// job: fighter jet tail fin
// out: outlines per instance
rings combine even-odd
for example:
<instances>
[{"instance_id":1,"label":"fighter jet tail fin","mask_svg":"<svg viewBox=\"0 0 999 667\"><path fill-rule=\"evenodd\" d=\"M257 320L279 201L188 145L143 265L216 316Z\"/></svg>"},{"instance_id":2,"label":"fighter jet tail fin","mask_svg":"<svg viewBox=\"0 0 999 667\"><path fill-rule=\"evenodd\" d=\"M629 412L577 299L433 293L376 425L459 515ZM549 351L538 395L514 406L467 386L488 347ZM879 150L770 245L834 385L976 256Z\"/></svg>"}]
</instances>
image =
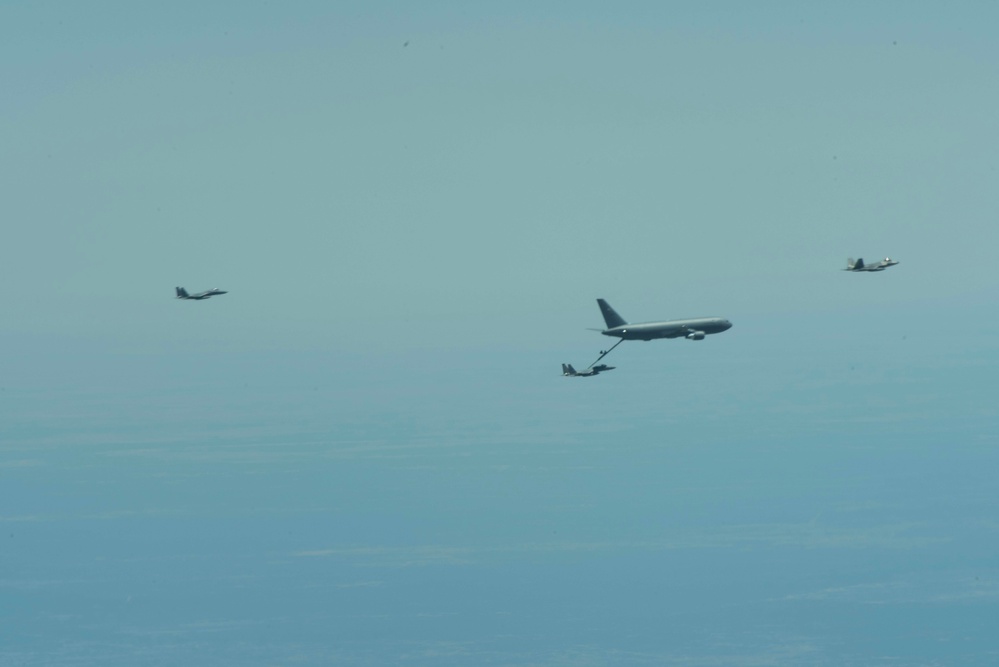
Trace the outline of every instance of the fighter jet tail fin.
<instances>
[{"instance_id":1,"label":"fighter jet tail fin","mask_svg":"<svg viewBox=\"0 0 999 667\"><path fill-rule=\"evenodd\" d=\"M858 258L856 261L851 258L848 261L848 269L861 269L865 267L864 262L862 258Z\"/></svg>"},{"instance_id":2,"label":"fighter jet tail fin","mask_svg":"<svg viewBox=\"0 0 999 667\"><path fill-rule=\"evenodd\" d=\"M610 329L627 324L625 320L603 299L598 298L597 301L608 329Z\"/></svg>"},{"instance_id":3,"label":"fighter jet tail fin","mask_svg":"<svg viewBox=\"0 0 999 667\"><path fill-rule=\"evenodd\" d=\"M176 294L177 298L187 298L189 295L185 288L181 287L176 287Z\"/></svg>"},{"instance_id":4,"label":"fighter jet tail fin","mask_svg":"<svg viewBox=\"0 0 999 667\"><path fill-rule=\"evenodd\" d=\"M567 364L563 366L565 366L566 370L569 375L573 375L577 374L577 372L571 364Z\"/></svg>"}]
</instances>

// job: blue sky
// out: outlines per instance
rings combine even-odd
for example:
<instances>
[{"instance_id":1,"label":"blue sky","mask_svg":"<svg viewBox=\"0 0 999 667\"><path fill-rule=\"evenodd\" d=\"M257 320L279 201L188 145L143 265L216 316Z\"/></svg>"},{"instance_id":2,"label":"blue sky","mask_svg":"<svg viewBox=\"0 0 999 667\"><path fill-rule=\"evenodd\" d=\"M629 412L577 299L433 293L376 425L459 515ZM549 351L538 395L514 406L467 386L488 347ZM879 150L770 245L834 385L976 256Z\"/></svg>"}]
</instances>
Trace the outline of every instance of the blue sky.
<instances>
[{"instance_id":1,"label":"blue sky","mask_svg":"<svg viewBox=\"0 0 999 667\"><path fill-rule=\"evenodd\" d=\"M994 513L997 232L996 12L990 4L850 3L821 7L797 3L467 4L342 3L82 4L51 2L0 7L0 135L2 139L4 316L0 320L0 530L0 661L12 664L228 664L753 665L992 664L999 648L987 623L999 594ZM595 297L606 297L628 320L723 315L735 328L701 342L625 343L608 359L619 368L592 381L560 378L559 362L586 366L604 346ZM846 257L890 255L902 264L879 275L843 274ZM231 291L207 302L175 302L173 286Z\"/></svg>"}]
</instances>

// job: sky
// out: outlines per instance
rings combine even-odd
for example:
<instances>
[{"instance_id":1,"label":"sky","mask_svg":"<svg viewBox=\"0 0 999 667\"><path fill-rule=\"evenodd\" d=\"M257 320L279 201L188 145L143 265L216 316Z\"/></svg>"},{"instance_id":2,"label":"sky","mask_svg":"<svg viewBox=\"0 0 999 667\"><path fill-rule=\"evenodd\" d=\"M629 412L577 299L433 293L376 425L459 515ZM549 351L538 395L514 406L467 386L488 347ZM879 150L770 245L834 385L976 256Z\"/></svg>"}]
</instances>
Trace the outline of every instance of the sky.
<instances>
[{"instance_id":1,"label":"sky","mask_svg":"<svg viewBox=\"0 0 999 667\"><path fill-rule=\"evenodd\" d=\"M994 665L999 646L989 622L999 601L996 509L997 244L999 9L987 3L535 3L297 2L37 3L0 6L0 108L3 313L0 330L0 664L755 665ZM607 347L595 298L606 298L629 322L718 315L735 327L703 341L625 342L606 360L618 368L595 379L562 379L558 363L584 367ZM844 274L847 257L889 256L902 263L880 274ZM205 302L173 300L176 286L230 291Z\"/></svg>"}]
</instances>

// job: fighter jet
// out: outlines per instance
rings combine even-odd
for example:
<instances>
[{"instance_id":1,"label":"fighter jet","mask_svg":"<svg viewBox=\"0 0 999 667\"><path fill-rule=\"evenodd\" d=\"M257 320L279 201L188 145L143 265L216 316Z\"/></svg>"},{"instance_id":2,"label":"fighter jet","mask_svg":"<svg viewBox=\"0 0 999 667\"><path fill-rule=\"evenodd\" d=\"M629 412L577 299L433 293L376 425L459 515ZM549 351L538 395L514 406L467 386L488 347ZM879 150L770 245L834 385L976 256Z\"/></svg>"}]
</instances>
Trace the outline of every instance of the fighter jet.
<instances>
[{"instance_id":1,"label":"fighter jet","mask_svg":"<svg viewBox=\"0 0 999 667\"><path fill-rule=\"evenodd\" d=\"M858 272L878 272L895 265L899 264L899 262L888 257L874 264L867 265L862 258L858 258L855 262L852 258L848 258L848 265L845 271Z\"/></svg>"},{"instance_id":2,"label":"fighter jet","mask_svg":"<svg viewBox=\"0 0 999 667\"><path fill-rule=\"evenodd\" d=\"M615 368L604 364L593 366L582 371L576 371L571 364L566 364L562 363L563 376L570 377L584 377L595 376L602 372L612 370Z\"/></svg>"},{"instance_id":3,"label":"fighter jet","mask_svg":"<svg viewBox=\"0 0 999 667\"><path fill-rule=\"evenodd\" d=\"M597 299L608 329L600 330L603 335L621 338L615 346L624 340L640 340L647 341L663 338L685 338L691 340L703 340L706 335L724 332L732 327L732 323L725 319L716 317L629 324L603 299ZM609 353L608 349L601 357Z\"/></svg>"},{"instance_id":4,"label":"fighter jet","mask_svg":"<svg viewBox=\"0 0 999 667\"><path fill-rule=\"evenodd\" d=\"M210 298L212 296L225 294L228 292L217 288L194 294L189 294L184 287L176 287L176 299L193 300L202 300Z\"/></svg>"}]
</instances>

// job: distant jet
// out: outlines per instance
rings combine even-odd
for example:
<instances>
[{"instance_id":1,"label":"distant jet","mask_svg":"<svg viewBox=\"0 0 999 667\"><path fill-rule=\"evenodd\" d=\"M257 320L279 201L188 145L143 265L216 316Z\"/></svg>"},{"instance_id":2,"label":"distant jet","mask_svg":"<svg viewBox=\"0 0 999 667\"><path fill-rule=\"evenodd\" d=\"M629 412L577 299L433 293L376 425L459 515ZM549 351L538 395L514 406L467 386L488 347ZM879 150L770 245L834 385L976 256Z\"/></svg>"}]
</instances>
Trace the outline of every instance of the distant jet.
<instances>
[{"instance_id":1,"label":"distant jet","mask_svg":"<svg viewBox=\"0 0 999 667\"><path fill-rule=\"evenodd\" d=\"M855 261L851 258L848 259L848 267L843 270L854 272L878 272L895 265L899 264L899 262L888 257L874 264L866 265L861 257Z\"/></svg>"},{"instance_id":2,"label":"distant jet","mask_svg":"<svg viewBox=\"0 0 999 667\"><path fill-rule=\"evenodd\" d=\"M703 340L706 335L724 332L732 327L732 323L725 319L716 317L629 324L603 299L597 299L608 329L600 331L603 335L621 338L615 346L624 340L642 340L647 341L663 338L686 338L690 340ZM602 352L601 358L611 351Z\"/></svg>"},{"instance_id":3,"label":"distant jet","mask_svg":"<svg viewBox=\"0 0 999 667\"><path fill-rule=\"evenodd\" d=\"M212 296L226 294L227 292L217 288L194 294L189 294L184 287L176 287L176 299L193 300L202 300L210 298Z\"/></svg>"},{"instance_id":4,"label":"distant jet","mask_svg":"<svg viewBox=\"0 0 999 667\"><path fill-rule=\"evenodd\" d=\"M604 364L593 366L582 371L576 371L571 364L566 364L562 363L563 376L570 377L586 377L598 375L599 373L611 370L615 368Z\"/></svg>"}]
</instances>

